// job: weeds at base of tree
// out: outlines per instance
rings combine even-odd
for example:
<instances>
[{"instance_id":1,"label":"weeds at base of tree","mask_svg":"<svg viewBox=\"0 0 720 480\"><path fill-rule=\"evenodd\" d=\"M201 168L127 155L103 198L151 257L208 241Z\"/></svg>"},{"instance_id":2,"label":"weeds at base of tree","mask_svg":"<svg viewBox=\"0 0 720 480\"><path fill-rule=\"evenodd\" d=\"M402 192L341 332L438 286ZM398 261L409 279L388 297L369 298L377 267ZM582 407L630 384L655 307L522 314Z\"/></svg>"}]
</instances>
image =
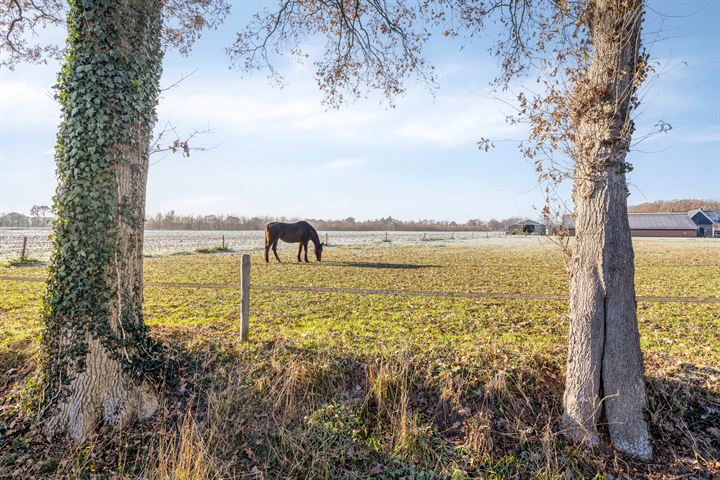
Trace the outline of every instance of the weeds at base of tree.
<instances>
[{"instance_id":1,"label":"weeds at base of tree","mask_svg":"<svg viewBox=\"0 0 720 480\"><path fill-rule=\"evenodd\" d=\"M620 475L629 478L666 478L678 474L702 476L712 468L712 436L699 434L691 423L707 413L695 405L704 399L688 382L667 387L650 380L648 392L656 417L651 422L656 445L656 463L634 462L607 449L591 452L565 441L558 420L562 408L558 366L539 359L525 367L492 372L464 365L446 365L417 351L344 357L320 348L305 348L285 339L251 345L215 345L217 338L173 338L193 345L172 347L188 356L178 368L178 384L167 390L164 404L153 418L119 434L106 427L82 445L62 449L35 436L15 443L8 458L0 458L0 475L12 464L25 473L74 478L109 475L115 478L173 478L218 479L250 474L250 478L468 479L473 478L607 478Z\"/></svg>"}]
</instances>

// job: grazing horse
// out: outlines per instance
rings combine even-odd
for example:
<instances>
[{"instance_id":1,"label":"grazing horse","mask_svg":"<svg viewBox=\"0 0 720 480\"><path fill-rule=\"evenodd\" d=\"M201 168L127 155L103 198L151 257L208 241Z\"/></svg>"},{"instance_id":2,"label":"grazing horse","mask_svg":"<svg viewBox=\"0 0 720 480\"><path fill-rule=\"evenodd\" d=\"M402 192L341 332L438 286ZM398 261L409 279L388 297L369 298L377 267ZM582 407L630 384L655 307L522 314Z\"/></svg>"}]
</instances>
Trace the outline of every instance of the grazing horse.
<instances>
[{"instance_id":1,"label":"grazing horse","mask_svg":"<svg viewBox=\"0 0 720 480\"><path fill-rule=\"evenodd\" d=\"M320 242L317 232L307 221L300 221L295 223L273 222L267 224L265 228L265 257L266 263L269 263L269 251L271 247L277 261L281 261L276 251L278 240L282 240L288 243L300 243L297 259L301 263L301 255L304 246L305 250L304 261L308 264L307 249L309 241L313 241L317 260L321 262L322 251L324 244Z\"/></svg>"}]
</instances>

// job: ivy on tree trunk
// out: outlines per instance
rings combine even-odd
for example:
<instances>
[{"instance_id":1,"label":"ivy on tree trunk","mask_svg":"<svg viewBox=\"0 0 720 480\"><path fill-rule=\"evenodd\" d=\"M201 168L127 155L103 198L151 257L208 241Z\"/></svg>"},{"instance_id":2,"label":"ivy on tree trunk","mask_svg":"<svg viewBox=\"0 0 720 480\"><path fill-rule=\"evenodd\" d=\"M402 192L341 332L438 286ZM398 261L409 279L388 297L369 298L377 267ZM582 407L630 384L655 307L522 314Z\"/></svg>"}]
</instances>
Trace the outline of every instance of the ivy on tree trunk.
<instances>
[{"instance_id":1,"label":"ivy on tree trunk","mask_svg":"<svg viewBox=\"0 0 720 480\"><path fill-rule=\"evenodd\" d=\"M43 373L45 428L48 435L66 433L75 440L82 440L100 423L120 427L135 419L151 416L157 406L157 398L146 374L153 361L153 345L148 336L142 313L143 288L142 282L144 210L150 136L154 125L162 62L161 33L161 2L157 0L72 0L67 19L68 34L66 59L59 76L57 90L62 112L56 150L58 186L53 202L57 219L54 225L52 257L45 301L43 345Z\"/></svg>"}]
</instances>

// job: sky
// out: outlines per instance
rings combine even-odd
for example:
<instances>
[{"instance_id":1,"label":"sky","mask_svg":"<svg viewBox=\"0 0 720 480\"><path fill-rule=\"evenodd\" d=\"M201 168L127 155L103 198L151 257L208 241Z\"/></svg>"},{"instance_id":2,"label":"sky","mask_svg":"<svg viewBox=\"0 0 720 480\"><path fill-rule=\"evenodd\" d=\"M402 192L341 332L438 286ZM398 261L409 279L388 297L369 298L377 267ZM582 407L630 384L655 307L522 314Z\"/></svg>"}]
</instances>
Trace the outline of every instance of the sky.
<instances>
[{"instance_id":1,"label":"sky","mask_svg":"<svg viewBox=\"0 0 720 480\"><path fill-rule=\"evenodd\" d=\"M283 84L280 88L262 72L247 74L231 68L225 49L253 12L274 3L256 0L232 3L232 14L218 30L205 33L188 57L171 51L166 55L161 85L166 88L192 72L181 84L163 92L158 108L158 124L172 123L182 138L194 129L212 129L190 145L210 149L192 152L190 157L153 155L148 179L147 214L173 210L178 214L219 214L283 216L305 218L379 218L465 220L472 218L536 217L544 202L533 165L518 152L517 144L526 134L522 127L507 125L505 118L514 111L505 102L513 98L492 92L489 83L498 72L497 60L488 54L489 39L432 39L424 52L438 74L438 90L432 91L411 79L393 109L376 95L329 111L322 106L311 63L280 62ZM631 205L660 199L697 198L720 200L720 0L649 0L643 38L660 73L643 87L643 102L636 116L638 137L662 119L674 127L669 133L651 137L635 147L627 159L635 166L629 176ZM32 205L50 204L56 184L53 149L60 113L51 93L59 63L40 66L22 65L11 71L0 69L0 212L28 212ZM496 147L485 153L476 146L481 137L494 139ZM47 31L47 35L62 41L62 31Z\"/></svg>"}]
</instances>

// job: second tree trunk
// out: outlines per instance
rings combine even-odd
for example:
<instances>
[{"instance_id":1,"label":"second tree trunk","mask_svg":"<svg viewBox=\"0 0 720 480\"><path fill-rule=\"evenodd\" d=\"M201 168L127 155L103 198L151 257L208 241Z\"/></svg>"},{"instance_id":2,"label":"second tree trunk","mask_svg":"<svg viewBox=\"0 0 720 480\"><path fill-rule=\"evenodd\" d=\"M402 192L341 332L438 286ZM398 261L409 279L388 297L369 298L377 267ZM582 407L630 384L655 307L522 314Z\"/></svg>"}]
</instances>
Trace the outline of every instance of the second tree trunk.
<instances>
[{"instance_id":1,"label":"second tree trunk","mask_svg":"<svg viewBox=\"0 0 720 480\"><path fill-rule=\"evenodd\" d=\"M646 398L635 301L634 278L634 258L627 212L626 155L628 151L633 127L631 117L638 80L640 37L643 1L596 0L590 2L589 17L592 45L592 62L573 90L571 98L571 120L575 135L575 159L573 199L575 204L576 245L572 260L570 288L570 332L566 382L564 422L570 437L596 446L599 442L597 424L604 415L614 448L638 458L647 459L653 454L645 415Z\"/></svg>"}]
</instances>

